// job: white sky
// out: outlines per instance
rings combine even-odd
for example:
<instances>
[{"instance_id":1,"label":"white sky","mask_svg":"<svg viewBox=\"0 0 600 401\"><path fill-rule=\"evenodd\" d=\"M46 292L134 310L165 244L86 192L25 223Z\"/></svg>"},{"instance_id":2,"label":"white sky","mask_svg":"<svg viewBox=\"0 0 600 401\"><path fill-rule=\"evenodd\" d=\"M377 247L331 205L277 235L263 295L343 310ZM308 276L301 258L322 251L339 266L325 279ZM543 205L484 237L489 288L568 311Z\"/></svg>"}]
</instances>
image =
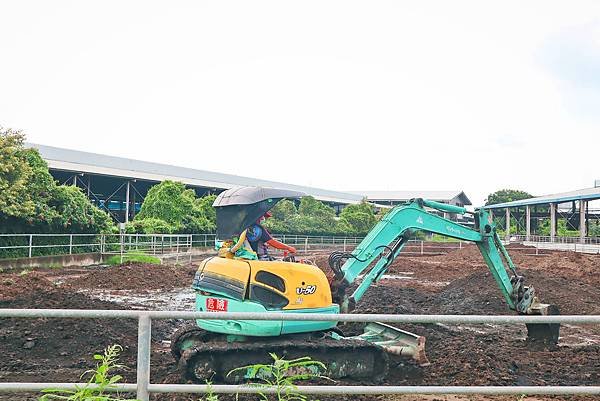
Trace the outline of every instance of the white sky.
<instances>
[{"instance_id":1,"label":"white sky","mask_svg":"<svg viewBox=\"0 0 600 401\"><path fill-rule=\"evenodd\" d=\"M24 130L30 142L337 190L434 190L463 189L477 206L482 203L488 193L504 188L523 189L537 195L588 187L600 176L597 166L600 145L600 1L420 1L416 2L352 1L253 2L146 1L0 1L0 125Z\"/></svg>"}]
</instances>

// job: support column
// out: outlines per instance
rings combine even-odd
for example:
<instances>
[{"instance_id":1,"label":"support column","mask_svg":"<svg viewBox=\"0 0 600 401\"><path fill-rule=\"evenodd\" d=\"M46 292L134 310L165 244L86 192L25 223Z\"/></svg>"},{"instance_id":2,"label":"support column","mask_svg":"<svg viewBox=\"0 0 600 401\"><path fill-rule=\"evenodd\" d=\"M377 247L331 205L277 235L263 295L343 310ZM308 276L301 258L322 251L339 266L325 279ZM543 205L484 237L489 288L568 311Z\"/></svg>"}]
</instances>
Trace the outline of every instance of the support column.
<instances>
[{"instance_id":1,"label":"support column","mask_svg":"<svg viewBox=\"0 0 600 401\"><path fill-rule=\"evenodd\" d=\"M77 186L77 175L76 173L73 177L72 186Z\"/></svg>"},{"instance_id":2,"label":"support column","mask_svg":"<svg viewBox=\"0 0 600 401\"><path fill-rule=\"evenodd\" d=\"M509 241L510 239L510 208L506 208L506 213L505 220L506 218L505 230L506 228L505 237L506 241Z\"/></svg>"},{"instance_id":3,"label":"support column","mask_svg":"<svg viewBox=\"0 0 600 401\"><path fill-rule=\"evenodd\" d=\"M126 186L126 200L125 219L125 223L128 223L129 221L129 217L130 197L130 181L127 181Z\"/></svg>"},{"instance_id":4,"label":"support column","mask_svg":"<svg viewBox=\"0 0 600 401\"><path fill-rule=\"evenodd\" d=\"M551 242L554 242L556 234L556 204L552 203L549 204L550 208L550 236Z\"/></svg>"},{"instance_id":5,"label":"support column","mask_svg":"<svg viewBox=\"0 0 600 401\"><path fill-rule=\"evenodd\" d=\"M579 200L579 218L580 242L583 243L585 242L586 230L586 213L587 201L583 200Z\"/></svg>"},{"instance_id":6,"label":"support column","mask_svg":"<svg viewBox=\"0 0 600 401\"><path fill-rule=\"evenodd\" d=\"M531 207L528 205L526 205L526 241L530 241L531 239Z\"/></svg>"}]
</instances>

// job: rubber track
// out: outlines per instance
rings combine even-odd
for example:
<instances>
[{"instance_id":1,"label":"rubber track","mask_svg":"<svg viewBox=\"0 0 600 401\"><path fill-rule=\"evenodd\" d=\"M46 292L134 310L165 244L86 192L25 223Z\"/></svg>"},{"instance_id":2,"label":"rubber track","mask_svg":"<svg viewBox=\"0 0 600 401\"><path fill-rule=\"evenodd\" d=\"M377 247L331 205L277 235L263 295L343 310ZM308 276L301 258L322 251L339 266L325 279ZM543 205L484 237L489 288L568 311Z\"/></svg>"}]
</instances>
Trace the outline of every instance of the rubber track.
<instances>
[{"instance_id":1,"label":"rubber track","mask_svg":"<svg viewBox=\"0 0 600 401\"><path fill-rule=\"evenodd\" d=\"M243 372L227 375L231 370L240 367L259 363L270 364L273 360L268 353L273 353L285 359L291 359L308 356L314 360L322 362L327 366L327 371L323 374L333 379L342 378L367 379L371 381L381 381L387 374L389 367L389 355L380 347L360 340L336 340L326 335L320 339L276 338L257 338L251 342L238 342L230 343L217 339L203 343L199 343L192 348L185 350L179 361L179 367L186 378L194 382L204 384L207 380L224 383L239 383L244 381Z\"/></svg>"}]
</instances>

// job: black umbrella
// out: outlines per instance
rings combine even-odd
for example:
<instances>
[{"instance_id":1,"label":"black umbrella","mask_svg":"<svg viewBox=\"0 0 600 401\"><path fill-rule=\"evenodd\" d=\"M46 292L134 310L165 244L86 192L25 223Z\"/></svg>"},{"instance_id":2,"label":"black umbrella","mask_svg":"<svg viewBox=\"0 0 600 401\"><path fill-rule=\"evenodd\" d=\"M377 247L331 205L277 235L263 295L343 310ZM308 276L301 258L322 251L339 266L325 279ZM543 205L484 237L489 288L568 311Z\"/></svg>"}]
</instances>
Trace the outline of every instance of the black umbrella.
<instances>
[{"instance_id":1,"label":"black umbrella","mask_svg":"<svg viewBox=\"0 0 600 401\"><path fill-rule=\"evenodd\" d=\"M244 230L252 225L278 202L282 199L287 198L299 198L307 194L297 191L270 188L254 187L237 187L222 192L215 200L213 205L216 209L217 219L217 239L229 239L235 236L239 236Z\"/></svg>"}]
</instances>

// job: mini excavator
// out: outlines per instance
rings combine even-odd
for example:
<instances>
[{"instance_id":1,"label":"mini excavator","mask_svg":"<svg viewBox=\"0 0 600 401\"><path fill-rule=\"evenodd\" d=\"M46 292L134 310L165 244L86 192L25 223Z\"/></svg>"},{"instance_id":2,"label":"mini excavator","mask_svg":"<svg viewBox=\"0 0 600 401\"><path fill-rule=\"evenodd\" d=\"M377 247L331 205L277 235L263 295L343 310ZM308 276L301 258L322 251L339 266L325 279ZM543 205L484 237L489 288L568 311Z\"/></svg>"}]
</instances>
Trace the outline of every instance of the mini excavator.
<instances>
[{"instance_id":1,"label":"mini excavator","mask_svg":"<svg viewBox=\"0 0 600 401\"><path fill-rule=\"evenodd\" d=\"M213 204L217 212L217 234L219 255L202 261L191 285L196 293L196 310L226 312L275 312L285 314L334 314L351 312L372 284L379 281L415 231L423 231L475 243L510 309L524 315L550 315L559 313L557 306L540 303L532 285L526 285L500 239L489 212L481 207L473 213L474 229L440 216L437 212L465 215L465 208L423 199L414 199L389 211L351 253L333 251L328 260L332 274L329 280L323 270L308 261L298 261L288 256L281 260L259 260L252 258L243 243L246 229L283 198L296 199L306 194L300 192L256 187L239 187L220 193ZM419 364L429 364L425 352L425 338L386 324L369 322L361 335L344 336L335 321L292 321L200 320L191 325L182 327L172 336L171 349L185 378L202 384L208 380L235 383L250 379L253 372L236 370L235 375L227 374L234 368L270 361L269 353L292 358L308 356L325 363L329 378L383 379L389 370L390 355L400 355L412 358ZM528 340L550 344L558 343L559 324L527 324Z\"/></svg>"}]
</instances>

